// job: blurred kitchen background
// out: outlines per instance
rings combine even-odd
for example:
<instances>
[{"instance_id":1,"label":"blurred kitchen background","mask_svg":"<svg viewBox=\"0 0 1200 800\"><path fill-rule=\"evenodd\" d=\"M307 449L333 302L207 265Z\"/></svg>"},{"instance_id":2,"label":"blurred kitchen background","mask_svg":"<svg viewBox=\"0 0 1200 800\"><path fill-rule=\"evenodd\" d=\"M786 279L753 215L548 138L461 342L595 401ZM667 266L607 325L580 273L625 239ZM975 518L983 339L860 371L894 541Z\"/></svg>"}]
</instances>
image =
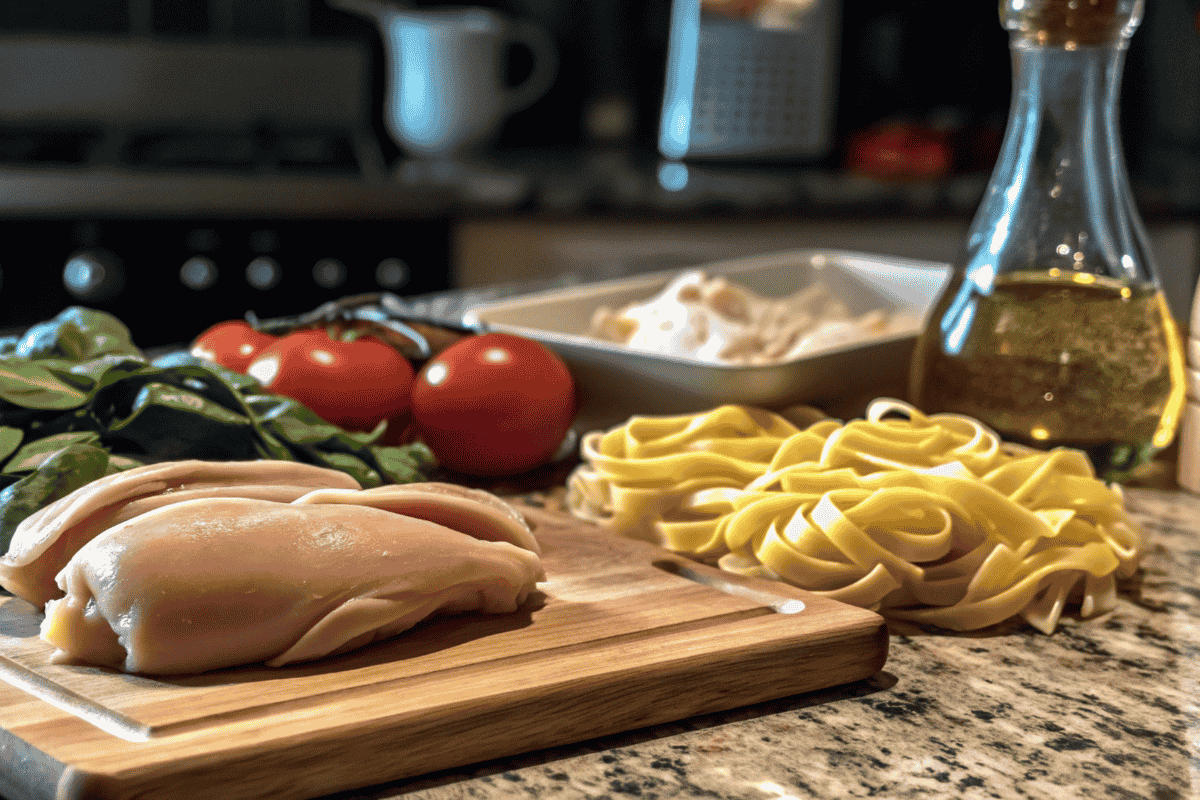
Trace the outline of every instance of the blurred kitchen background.
<instances>
[{"instance_id":1,"label":"blurred kitchen background","mask_svg":"<svg viewBox=\"0 0 1200 800\"><path fill-rule=\"evenodd\" d=\"M125 320L143 346L186 341L211 322L253 311L261 317L298 313L339 295L383 289L412 297L451 288L588 280L794 247L842 248L937 260L953 260L984 187L1006 122L1010 88L1007 40L989 0L956 3L874 0L705 0L698 46L673 0L483 0L479 5L542 27L559 53L555 81L539 100L504 120L492 142L463 163L414 159L393 141L385 122L389 48L373 21L314 0L44 0L0 7L0 328L29 324L75 302L109 310ZM1121 101L1127 159L1172 309L1185 320L1200 261L1200 0L1147 0L1147 13L1129 52ZM530 54L518 46L504 57L505 79L517 83L532 69ZM754 36L733 48L720 32ZM664 110L676 126L663 136Z\"/></svg>"}]
</instances>

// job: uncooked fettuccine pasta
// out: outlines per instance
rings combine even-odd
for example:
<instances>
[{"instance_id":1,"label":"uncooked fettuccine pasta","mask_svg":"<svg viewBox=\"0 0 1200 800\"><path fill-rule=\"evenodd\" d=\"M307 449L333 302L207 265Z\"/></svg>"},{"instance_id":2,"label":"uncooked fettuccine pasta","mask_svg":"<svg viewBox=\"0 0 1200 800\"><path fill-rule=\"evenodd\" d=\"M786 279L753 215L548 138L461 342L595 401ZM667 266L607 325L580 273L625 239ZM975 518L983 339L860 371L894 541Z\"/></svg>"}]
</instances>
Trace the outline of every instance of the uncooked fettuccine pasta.
<instances>
[{"instance_id":1,"label":"uncooked fettuccine pasta","mask_svg":"<svg viewBox=\"0 0 1200 800\"><path fill-rule=\"evenodd\" d=\"M774 413L738 406L724 406L702 414L655 418L634 416L624 426L584 436L581 446L584 462L568 480L568 505L574 514L614 531L714 562L731 572L781 580L888 616L958 630L980 629L1019 614L1044 633L1053 632L1067 603L1077 603L1083 617L1101 613L1115 605L1116 579L1134 574L1145 546L1144 535L1125 509L1119 487L1098 481L1085 454L1065 447L1045 452L1003 442L975 419L955 414L925 415L906 403L882 398L871 404L865 418L844 424L827 418L801 431Z\"/></svg>"}]
</instances>

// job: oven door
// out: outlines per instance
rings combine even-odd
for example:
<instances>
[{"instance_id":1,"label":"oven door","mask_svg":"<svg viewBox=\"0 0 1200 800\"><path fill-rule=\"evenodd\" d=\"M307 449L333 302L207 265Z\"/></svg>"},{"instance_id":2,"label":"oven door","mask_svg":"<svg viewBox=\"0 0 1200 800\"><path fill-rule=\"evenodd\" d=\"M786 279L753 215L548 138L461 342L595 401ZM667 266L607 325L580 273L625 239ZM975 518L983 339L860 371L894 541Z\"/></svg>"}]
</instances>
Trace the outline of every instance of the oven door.
<instances>
[{"instance_id":1,"label":"oven door","mask_svg":"<svg viewBox=\"0 0 1200 800\"><path fill-rule=\"evenodd\" d=\"M47 220L0 221L0 317L0 327L16 330L50 317L72 304L112 312L130 328L135 342L142 348L188 342L210 324L254 312L260 319L297 314L349 293L388 291L402 295L421 294L449 288L449 223L443 220L329 220L128 219L99 221Z\"/></svg>"}]
</instances>

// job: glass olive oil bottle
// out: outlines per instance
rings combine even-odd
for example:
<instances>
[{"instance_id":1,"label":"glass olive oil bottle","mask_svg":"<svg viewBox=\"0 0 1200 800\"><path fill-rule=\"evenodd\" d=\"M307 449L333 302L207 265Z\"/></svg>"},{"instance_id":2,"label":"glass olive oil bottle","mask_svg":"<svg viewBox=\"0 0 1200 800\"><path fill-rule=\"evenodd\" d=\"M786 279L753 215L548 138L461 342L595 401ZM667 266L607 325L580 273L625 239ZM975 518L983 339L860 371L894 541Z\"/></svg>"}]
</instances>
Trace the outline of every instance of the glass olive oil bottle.
<instances>
[{"instance_id":1,"label":"glass olive oil bottle","mask_svg":"<svg viewBox=\"0 0 1200 800\"><path fill-rule=\"evenodd\" d=\"M925 413L954 412L973 416L996 430L1003 438L1038 447L1069 446L1087 451L1100 477L1119 481L1173 440L1184 401L1184 360L1178 330L1164 299L1144 228L1130 191L1117 125L1120 79L1128 41L1141 18L1143 0L1001 0L1001 22L1009 31L1014 76L1012 104L1002 150L950 283L937 304L916 349L910 380L911 401Z\"/></svg>"}]
</instances>

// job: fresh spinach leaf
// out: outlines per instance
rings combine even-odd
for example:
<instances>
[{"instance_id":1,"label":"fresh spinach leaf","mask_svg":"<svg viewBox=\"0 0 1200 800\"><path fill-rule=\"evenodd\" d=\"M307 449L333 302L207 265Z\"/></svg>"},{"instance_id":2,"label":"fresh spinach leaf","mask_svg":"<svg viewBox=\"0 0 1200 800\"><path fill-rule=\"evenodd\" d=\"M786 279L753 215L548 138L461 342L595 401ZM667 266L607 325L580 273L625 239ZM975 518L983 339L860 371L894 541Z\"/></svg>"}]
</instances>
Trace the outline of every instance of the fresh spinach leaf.
<instances>
[{"instance_id":1,"label":"fresh spinach leaf","mask_svg":"<svg viewBox=\"0 0 1200 800\"><path fill-rule=\"evenodd\" d=\"M18 406L28 409L45 409L64 410L76 408L87 402L88 394L56 377L50 370L36 362L9 358L0 360L0 398Z\"/></svg>"},{"instance_id":2,"label":"fresh spinach leaf","mask_svg":"<svg viewBox=\"0 0 1200 800\"><path fill-rule=\"evenodd\" d=\"M58 357L76 360L87 360L97 356L111 353L141 356L141 352L133 343L128 328L117 318L104 312L72 305L50 320L36 324L26 331L16 346L16 353L20 358L31 359Z\"/></svg>"},{"instance_id":3,"label":"fresh spinach leaf","mask_svg":"<svg viewBox=\"0 0 1200 800\"><path fill-rule=\"evenodd\" d=\"M161 368L197 367L216 377L239 393L246 395L254 394L261 391L261 384L252 377L229 369L210 361L193 356L186 351L177 351L155 358L150 365Z\"/></svg>"},{"instance_id":4,"label":"fresh spinach leaf","mask_svg":"<svg viewBox=\"0 0 1200 800\"><path fill-rule=\"evenodd\" d=\"M108 462L108 454L104 449L91 444L77 442L55 453L30 474L0 491L0 549L7 550L17 526L29 515L48 504L103 476Z\"/></svg>"},{"instance_id":5,"label":"fresh spinach leaf","mask_svg":"<svg viewBox=\"0 0 1200 800\"><path fill-rule=\"evenodd\" d=\"M24 433L19 429L11 427L3 426L0 429L0 459L8 458L19 446L24 438Z\"/></svg>"},{"instance_id":6,"label":"fresh spinach leaf","mask_svg":"<svg viewBox=\"0 0 1200 800\"><path fill-rule=\"evenodd\" d=\"M352 454L335 452L324 452L316 451L318 465L324 466L342 471L354 478L365 488L377 487L383 483L383 479L379 472L368 464L362 459Z\"/></svg>"},{"instance_id":7,"label":"fresh spinach leaf","mask_svg":"<svg viewBox=\"0 0 1200 800\"><path fill-rule=\"evenodd\" d=\"M124 376L135 374L148 365L145 359L127 354L109 353L82 361L70 361L52 362L44 359L40 363L50 365L65 381L69 376L77 380L86 381L89 388L94 388L107 378L110 381L119 379ZM65 369L65 374L60 371Z\"/></svg>"},{"instance_id":8,"label":"fresh spinach leaf","mask_svg":"<svg viewBox=\"0 0 1200 800\"><path fill-rule=\"evenodd\" d=\"M152 460L176 460L188 458L215 460L250 460L255 458L256 431L249 419L199 395L167 384L149 382L140 388L127 416L110 420L103 438L104 443L121 444L124 452L134 451Z\"/></svg>"},{"instance_id":9,"label":"fresh spinach leaf","mask_svg":"<svg viewBox=\"0 0 1200 800\"><path fill-rule=\"evenodd\" d=\"M75 444L96 444L100 438L98 433L90 431L72 432L53 435L31 441L17 451L4 467L4 473L16 473L33 471L39 468L41 464L57 453Z\"/></svg>"},{"instance_id":10,"label":"fresh spinach leaf","mask_svg":"<svg viewBox=\"0 0 1200 800\"><path fill-rule=\"evenodd\" d=\"M431 450L423 443L418 442L401 446L373 446L369 448L381 472L390 483L410 483L427 480L426 475L436 467L436 460Z\"/></svg>"}]
</instances>

